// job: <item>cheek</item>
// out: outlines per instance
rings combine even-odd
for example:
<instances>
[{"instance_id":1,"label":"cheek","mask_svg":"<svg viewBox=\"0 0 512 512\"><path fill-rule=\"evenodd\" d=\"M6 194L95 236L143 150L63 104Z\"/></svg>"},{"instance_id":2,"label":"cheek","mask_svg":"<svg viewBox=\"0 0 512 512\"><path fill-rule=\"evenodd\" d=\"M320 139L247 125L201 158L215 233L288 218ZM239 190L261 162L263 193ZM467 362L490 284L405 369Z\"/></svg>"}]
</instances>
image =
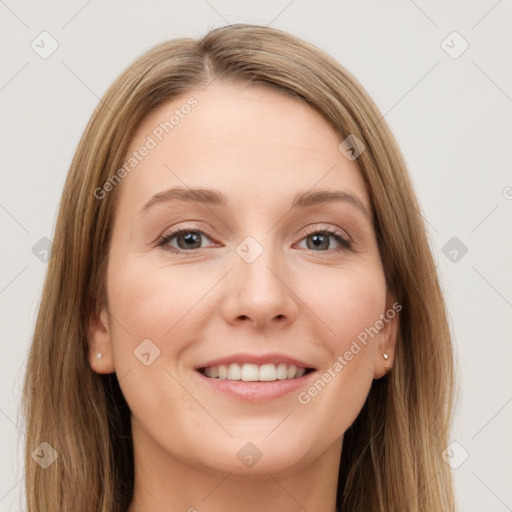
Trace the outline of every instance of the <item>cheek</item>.
<instances>
[{"instance_id":1,"label":"cheek","mask_svg":"<svg viewBox=\"0 0 512 512\"><path fill-rule=\"evenodd\" d=\"M180 328L184 325L181 321L190 309L208 290L208 282L197 279L191 279L191 272L183 272L176 268L172 270L148 268L141 265L118 267L109 275L109 300L112 314L126 327L125 331L132 333L132 338L143 336L163 341L180 321ZM117 335L124 335L119 330Z\"/></svg>"},{"instance_id":2,"label":"cheek","mask_svg":"<svg viewBox=\"0 0 512 512\"><path fill-rule=\"evenodd\" d=\"M324 326L324 340L330 352L341 354L350 349L353 341L359 340L361 347L368 347L373 336L367 332L375 333L374 326L384 311L386 299L386 290L384 277L380 266L377 261L371 264L363 265L357 268L336 269L333 273L320 273L303 283L302 295L304 302L316 315ZM316 283L313 288L310 283Z\"/></svg>"},{"instance_id":3,"label":"cheek","mask_svg":"<svg viewBox=\"0 0 512 512\"><path fill-rule=\"evenodd\" d=\"M112 335L115 368L125 400L138 419L153 418L164 411L181 410L190 402L190 397L177 381L175 367L172 362L178 360L193 336L194 315L200 314L199 304L193 307L212 285L200 280L190 280L190 273L176 269L172 271L153 268L133 262L111 266L108 277L109 302L112 321Z\"/></svg>"},{"instance_id":4,"label":"cheek","mask_svg":"<svg viewBox=\"0 0 512 512\"><path fill-rule=\"evenodd\" d=\"M298 401L319 416L330 415L335 420L331 423L334 435L345 430L352 422L363 405L373 380L373 372L378 346L379 333L376 324L384 313L386 296L385 280L379 264L352 270L337 270L336 278L317 277L314 281L317 285L315 294L309 287L305 301L321 320L323 335L319 339L328 356L323 362L317 381L300 396Z\"/></svg>"}]
</instances>

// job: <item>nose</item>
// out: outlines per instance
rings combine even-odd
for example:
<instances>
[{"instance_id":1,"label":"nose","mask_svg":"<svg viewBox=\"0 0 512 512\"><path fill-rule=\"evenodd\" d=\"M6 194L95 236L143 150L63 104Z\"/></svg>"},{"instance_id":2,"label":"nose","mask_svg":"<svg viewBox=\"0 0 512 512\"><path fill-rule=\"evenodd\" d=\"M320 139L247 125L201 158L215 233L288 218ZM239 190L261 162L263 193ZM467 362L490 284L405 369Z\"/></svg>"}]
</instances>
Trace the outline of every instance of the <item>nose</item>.
<instances>
[{"instance_id":1,"label":"nose","mask_svg":"<svg viewBox=\"0 0 512 512\"><path fill-rule=\"evenodd\" d=\"M232 325L244 323L251 324L255 327L262 329L269 327L283 327L294 321L298 315L298 304L299 300L293 289L291 272L282 260L278 262L274 252L267 248L255 260L249 263L234 253L234 267L225 279L225 294L221 309L224 319Z\"/></svg>"}]
</instances>

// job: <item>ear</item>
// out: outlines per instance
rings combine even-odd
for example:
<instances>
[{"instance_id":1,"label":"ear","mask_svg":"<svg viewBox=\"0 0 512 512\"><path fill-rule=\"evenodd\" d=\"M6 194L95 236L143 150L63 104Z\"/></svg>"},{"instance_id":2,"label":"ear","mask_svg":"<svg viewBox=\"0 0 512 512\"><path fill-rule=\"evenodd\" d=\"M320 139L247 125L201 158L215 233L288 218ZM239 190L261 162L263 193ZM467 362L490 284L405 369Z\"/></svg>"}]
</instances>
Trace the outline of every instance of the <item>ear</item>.
<instances>
[{"instance_id":1,"label":"ear","mask_svg":"<svg viewBox=\"0 0 512 512\"><path fill-rule=\"evenodd\" d=\"M379 379L391 371L395 357L395 351L399 325L399 312L402 308L402 305L398 303L393 295L388 291L386 303L386 308L382 322L384 325L380 331L378 337L378 344L375 364L374 367L374 379ZM388 354L386 359L384 354Z\"/></svg>"},{"instance_id":2,"label":"ear","mask_svg":"<svg viewBox=\"0 0 512 512\"><path fill-rule=\"evenodd\" d=\"M100 374L108 374L114 372L113 352L112 345L111 331L108 312L106 308L102 306L99 312L94 312L89 320L87 340L88 340L89 351L88 355L89 359L89 363L93 371ZM97 356L101 353L101 357Z\"/></svg>"}]
</instances>

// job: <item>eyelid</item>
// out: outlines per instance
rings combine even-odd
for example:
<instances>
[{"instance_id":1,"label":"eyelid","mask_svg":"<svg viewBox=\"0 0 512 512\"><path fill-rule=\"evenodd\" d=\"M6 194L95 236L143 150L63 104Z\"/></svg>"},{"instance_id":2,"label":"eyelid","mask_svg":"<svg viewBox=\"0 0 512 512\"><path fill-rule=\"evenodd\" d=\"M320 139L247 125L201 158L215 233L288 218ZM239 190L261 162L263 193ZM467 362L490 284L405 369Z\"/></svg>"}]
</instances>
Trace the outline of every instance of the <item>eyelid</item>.
<instances>
[{"instance_id":1,"label":"eyelid","mask_svg":"<svg viewBox=\"0 0 512 512\"><path fill-rule=\"evenodd\" d=\"M338 247L332 248L325 251L315 251L312 249L306 249L308 252L313 254L318 253L322 255L322 257L334 257L339 255L339 253L354 252L354 242L351 236L343 229L338 226L313 224L306 227L298 243L302 242L309 236L316 233L325 234L330 238L337 239Z\"/></svg>"},{"instance_id":2,"label":"eyelid","mask_svg":"<svg viewBox=\"0 0 512 512\"><path fill-rule=\"evenodd\" d=\"M336 226L329 225L325 224L314 224L312 225L306 226L305 231L303 234L303 238L311 234L321 232L328 232L332 236L335 234L339 236L349 243L354 243L353 239L350 236L345 230Z\"/></svg>"},{"instance_id":3,"label":"eyelid","mask_svg":"<svg viewBox=\"0 0 512 512\"><path fill-rule=\"evenodd\" d=\"M303 228L302 235L297 243L301 242L307 237L312 234L319 233L325 233L330 237L339 237L343 242L341 248L330 249L326 251L309 251L330 254L338 252L353 250L354 241L344 229L338 227L325 224L311 224ZM160 236L159 235L157 246L165 248L169 241L174 238L177 234L187 231L199 233L216 243L215 238L208 229L199 228L190 225L186 225L169 229ZM173 247L167 250L172 252L184 254L194 254L198 251L212 248L206 247L188 250L181 249Z\"/></svg>"},{"instance_id":4,"label":"eyelid","mask_svg":"<svg viewBox=\"0 0 512 512\"><path fill-rule=\"evenodd\" d=\"M195 232L199 233L203 235L209 239L215 242L215 238L208 229L200 228L194 226L188 225L177 227L175 228L171 228L158 237L157 244L159 246L165 246L171 238L172 239L176 235L182 232L187 231ZM173 248L168 250L177 252L188 253L192 254L197 251L210 248L208 247L203 248L186 251L181 249Z\"/></svg>"},{"instance_id":5,"label":"eyelid","mask_svg":"<svg viewBox=\"0 0 512 512\"><path fill-rule=\"evenodd\" d=\"M195 226L187 225L183 225L185 226L174 227L167 230L159 237L159 239L166 238L171 235L176 234L183 231L192 231L201 233L208 236L210 239L215 237L210 233L208 229L200 228Z\"/></svg>"}]
</instances>

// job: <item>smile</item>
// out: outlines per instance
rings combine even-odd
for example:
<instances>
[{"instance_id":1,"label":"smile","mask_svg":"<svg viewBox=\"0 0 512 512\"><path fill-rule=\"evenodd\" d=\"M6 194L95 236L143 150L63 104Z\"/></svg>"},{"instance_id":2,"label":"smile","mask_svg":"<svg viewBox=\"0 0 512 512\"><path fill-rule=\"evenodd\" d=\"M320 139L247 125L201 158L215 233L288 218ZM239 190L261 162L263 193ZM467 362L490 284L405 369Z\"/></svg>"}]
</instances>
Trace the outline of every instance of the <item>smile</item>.
<instances>
[{"instance_id":1,"label":"smile","mask_svg":"<svg viewBox=\"0 0 512 512\"><path fill-rule=\"evenodd\" d=\"M254 382L259 381L266 382L299 378L312 371L312 368L308 368L298 367L292 364L281 363L277 364L265 364L259 365L251 363L246 363L242 364L236 363L232 363L228 365L223 364L201 368L199 370L204 376L215 379L224 379L234 381L239 381Z\"/></svg>"}]
</instances>

